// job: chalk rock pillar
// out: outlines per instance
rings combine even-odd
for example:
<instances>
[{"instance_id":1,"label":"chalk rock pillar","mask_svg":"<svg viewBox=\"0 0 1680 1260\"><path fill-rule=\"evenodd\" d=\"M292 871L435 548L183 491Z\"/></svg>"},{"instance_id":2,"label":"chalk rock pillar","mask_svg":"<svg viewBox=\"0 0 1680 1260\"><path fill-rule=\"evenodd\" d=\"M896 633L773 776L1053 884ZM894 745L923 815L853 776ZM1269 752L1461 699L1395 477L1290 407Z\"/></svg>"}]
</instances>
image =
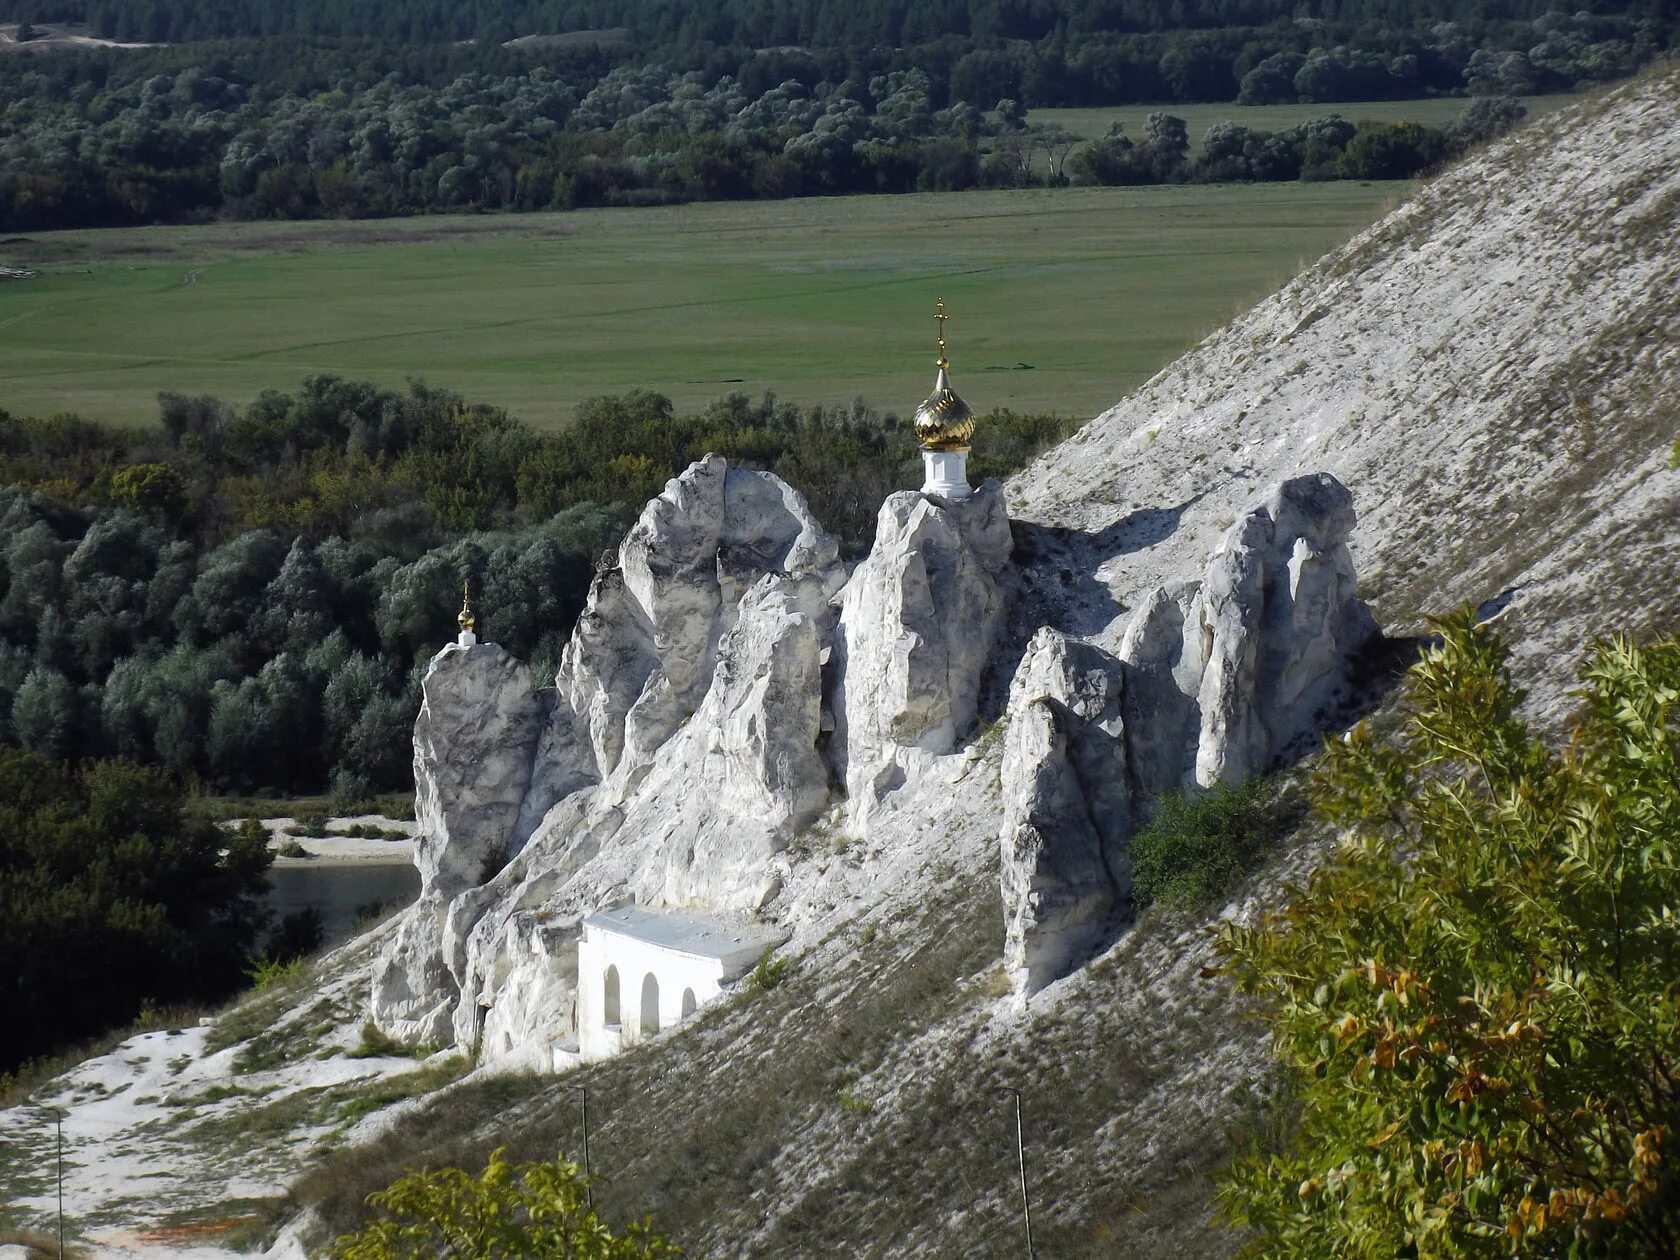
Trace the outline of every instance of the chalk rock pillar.
<instances>
[{"instance_id":1,"label":"chalk rock pillar","mask_svg":"<svg viewBox=\"0 0 1680 1260\"><path fill-rule=\"evenodd\" d=\"M549 713L533 689L528 667L495 644L447 645L430 663L423 684L423 702L414 733L417 832L414 856L421 878L421 893L374 967L371 1001L373 1022L389 1035L410 1044L446 1044L452 1037L452 1014L459 996L458 981L443 951L451 901L481 883L502 862L531 777L533 758Z\"/></svg>"},{"instance_id":2,"label":"chalk rock pillar","mask_svg":"<svg viewBox=\"0 0 1680 1260\"><path fill-rule=\"evenodd\" d=\"M1005 917L1005 966L1018 1003L1072 970L1129 907L1130 879L1125 844L1132 825L1132 801L1122 715L1122 674L1118 660L1046 627L1034 637L1012 683L1001 776L1005 813L1001 834L1000 875Z\"/></svg>"},{"instance_id":3,"label":"chalk rock pillar","mask_svg":"<svg viewBox=\"0 0 1680 1260\"><path fill-rule=\"evenodd\" d=\"M853 822L863 822L870 804L901 783L908 752L949 753L976 717L981 672L990 654L1004 601L1000 578L1013 547L1002 487L990 479L965 499L955 502L908 491L889 496L879 512L875 546L844 588L832 666L834 719L833 758L851 799Z\"/></svg>"},{"instance_id":4,"label":"chalk rock pillar","mask_svg":"<svg viewBox=\"0 0 1680 1260\"><path fill-rule=\"evenodd\" d=\"M451 644L431 660L423 684L423 704L414 731L417 836L414 853L424 892L448 897L483 882L485 870L503 857L531 777L533 757L547 717L547 708L535 692L528 667L494 643L467 647Z\"/></svg>"}]
</instances>

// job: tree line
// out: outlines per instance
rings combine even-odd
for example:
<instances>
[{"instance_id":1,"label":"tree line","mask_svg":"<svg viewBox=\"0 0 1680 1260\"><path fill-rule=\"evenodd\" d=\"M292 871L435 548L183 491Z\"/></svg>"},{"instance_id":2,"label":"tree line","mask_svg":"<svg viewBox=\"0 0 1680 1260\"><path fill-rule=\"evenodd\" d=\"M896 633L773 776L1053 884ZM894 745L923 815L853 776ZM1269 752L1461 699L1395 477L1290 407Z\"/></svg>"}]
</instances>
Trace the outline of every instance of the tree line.
<instances>
[{"instance_id":1,"label":"tree line","mask_svg":"<svg viewBox=\"0 0 1680 1260\"><path fill-rule=\"evenodd\" d=\"M1354 129L1343 124L1254 144L1299 152L1289 160L1232 160L1230 133L1203 154L1121 161L1100 137L1079 163L1063 162L1075 138L1028 124L1016 74L981 75L951 104L951 87L918 67L827 78L858 66L805 55L758 53L686 70L683 62L615 63L600 49L574 51L556 63L512 70L506 56L455 49L408 50L410 61L360 48L313 46L277 63L268 44L207 53L200 64L183 64L179 48L145 61L100 53L87 76L79 56L0 59L0 90L12 88L13 102L0 116L0 230L22 231L174 221L216 215L243 218L359 217L460 210L530 210L862 192L940 191L1065 178L1129 182L1191 179L1392 178L1412 176L1491 132L1486 113L1448 134L1375 132L1343 162ZM1356 55L1343 48L1264 59L1252 70L1288 83L1254 89L1259 98L1337 99L1341 92L1373 91L1355 73ZM1519 90L1533 83L1493 72L1469 80L1479 92Z\"/></svg>"},{"instance_id":2,"label":"tree line","mask_svg":"<svg viewBox=\"0 0 1680 1260\"><path fill-rule=\"evenodd\" d=\"M598 562L665 481L708 450L777 473L805 491L816 513L854 555L869 546L880 499L918 478L915 439L905 423L860 405L825 409L732 394L695 415L677 416L666 398L645 391L587 401L564 432L541 434L502 412L417 383L400 392L322 375L293 393L267 392L241 410L209 397L162 396L159 429L124 431L69 417L0 419L0 740L60 762L120 756L223 791L335 792L345 802L410 785L409 739L426 662L453 634L463 580L476 585L483 632L551 677ZM1057 416L996 412L973 462L977 476L1007 473L1073 428Z\"/></svg>"},{"instance_id":3,"label":"tree line","mask_svg":"<svg viewBox=\"0 0 1680 1260\"><path fill-rule=\"evenodd\" d=\"M367 0L352 6L313 0L21 0L10 7L16 20L87 21L98 35L126 41L177 42L238 37L310 36L383 38L409 42L504 42L521 36L597 32L641 47L727 45L745 48L914 46L944 40L1029 42L1189 31L1314 29L1422 32L1444 23L1494 31L1544 21L1561 12L1551 0L1509 0L1493 9L1478 0L1435 0L1398 6L1374 0L1323 0L1305 4L1276 0L911 0L782 0L772 6L753 0L474 0L446 7L415 0ZM1660 32L1674 17L1664 0L1595 0L1572 10L1632 37L1645 25Z\"/></svg>"}]
</instances>

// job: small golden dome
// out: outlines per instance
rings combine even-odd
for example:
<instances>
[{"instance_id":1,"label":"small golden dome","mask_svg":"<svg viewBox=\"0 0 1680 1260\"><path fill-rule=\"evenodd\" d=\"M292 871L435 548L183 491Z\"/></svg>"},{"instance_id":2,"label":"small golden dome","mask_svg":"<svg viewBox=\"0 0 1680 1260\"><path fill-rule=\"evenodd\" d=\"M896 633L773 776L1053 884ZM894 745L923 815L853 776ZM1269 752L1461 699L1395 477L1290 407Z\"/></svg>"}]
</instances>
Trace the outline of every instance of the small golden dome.
<instances>
[{"instance_id":1,"label":"small golden dome","mask_svg":"<svg viewBox=\"0 0 1680 1260\"><path fill-rule=\"evenodd\" d=\"M946 318L944 298L938 303L939 344L938 372L932 393L916 410L913 426L923 450L942 452L966 450L976 428L975 414L950 386L943 328Z\"/></svg>"},{"instance_id":2,"label":"small golden dome","mask_svg":"<svg viewBox=\"0 0 1680 1260\"><path fill-rule=\"evenodd\" d=\"M914 419L915 432L923 448L932 451L950 451L967 449L976 425L974 413L949 385L946 365L941 363L933 392L917 409Z\"/></svg>"},{"instance_id":3,"label":"small golden dome","mask_svg":"<svg viewBox=\"0 0 1680 1260\"><path fill-rule=\"evenodd\" d=\"M465 632L472 632L475 625L475 615L470 603L469 592L469 583L463 583L463 603L457 618L457 622L460 629Z\"/></svg>"}]
</instances>

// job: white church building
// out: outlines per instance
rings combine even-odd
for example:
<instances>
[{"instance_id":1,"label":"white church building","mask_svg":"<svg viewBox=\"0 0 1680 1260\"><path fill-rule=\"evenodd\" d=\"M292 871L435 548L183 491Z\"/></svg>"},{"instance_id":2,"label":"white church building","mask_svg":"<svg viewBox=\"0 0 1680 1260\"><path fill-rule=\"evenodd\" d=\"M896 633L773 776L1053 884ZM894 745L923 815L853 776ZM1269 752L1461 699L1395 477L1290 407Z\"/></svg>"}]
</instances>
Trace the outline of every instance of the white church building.
<instances>
[{"instance_id":1,"label":"white church building","mask_svg":"<svg viewBox=\"0 0 1680 1260\"><path fill-rule=\"evenodd\" d=\"M610 1057L622 1048L684 1020L720 993L723 987L751 969L783 936L704 917L656 912L625 906L594 914L583 921L578 950L577 1039L579 1055L584 1062Z\"/></svg>"}]
</instances>

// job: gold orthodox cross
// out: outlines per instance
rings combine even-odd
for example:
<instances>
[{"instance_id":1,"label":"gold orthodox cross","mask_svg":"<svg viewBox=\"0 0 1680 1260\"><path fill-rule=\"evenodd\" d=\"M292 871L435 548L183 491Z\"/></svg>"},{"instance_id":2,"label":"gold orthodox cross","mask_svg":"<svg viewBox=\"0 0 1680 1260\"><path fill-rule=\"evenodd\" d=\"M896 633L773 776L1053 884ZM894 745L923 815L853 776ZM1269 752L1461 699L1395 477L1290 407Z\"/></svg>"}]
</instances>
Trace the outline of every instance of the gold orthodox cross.
<instances>
[{"instance_id":1,"label":"gold orthodox cross","mask_svg":"<svg viewBox=\"0 0 1680 1260\"><path fill-rule=\"evenodd\" d=\"M938 343L939 353L938 366L947 368L946 353L946 344L944 334L944 324L948 318L945 307L945 300L941 297L938 301L938 308L936 318L938 325Z\"/></svg>"}]
</instances>

